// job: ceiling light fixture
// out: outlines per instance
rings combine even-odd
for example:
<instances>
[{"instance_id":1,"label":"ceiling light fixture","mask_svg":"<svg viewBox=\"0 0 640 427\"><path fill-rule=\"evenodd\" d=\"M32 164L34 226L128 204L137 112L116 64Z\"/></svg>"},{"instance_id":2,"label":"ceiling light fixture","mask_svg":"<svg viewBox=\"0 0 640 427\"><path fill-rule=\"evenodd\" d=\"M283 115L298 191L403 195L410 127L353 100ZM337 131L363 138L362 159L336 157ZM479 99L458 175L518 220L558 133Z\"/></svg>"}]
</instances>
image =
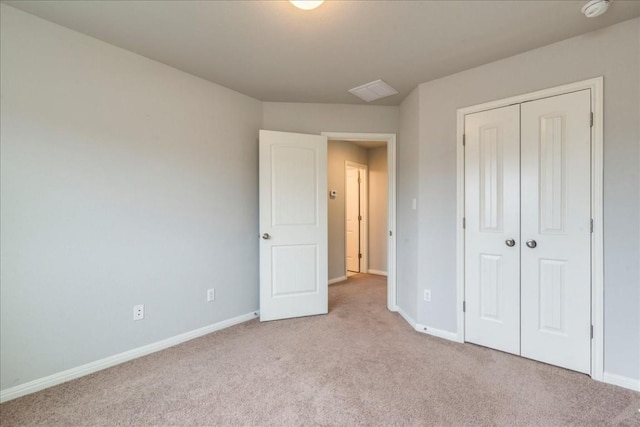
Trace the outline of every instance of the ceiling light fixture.
<instances>
[{"instance_id":1,"label":"ceiling light fixture","mask_svg":"<svg viewBox=\"0 0 640 427\"><path fill-rule=\"evenodd\" d=\"M611 2L610 0L591 0L586 4L582 7L581 11L587 18L591 18L599 16L605 13L609 7Z\"/></svg>"},{"instance_id":2,"label":"ceiling light fixture","mask_svg":"<svg viewBox=\"0 0 640 427\"><path fill-rule=\"evenodd\" d=\"M348 91L353 94L367 102L368 102L396 94L399 92L396 90L387 83L380 79L351 89Z\"/></svg>"},{"instance_id":3,"label":"ceiling light fixture","mask_svg":"<svg viewBox=\"0 0 640 427\"><path fill-rule=\"evenodd\" d=\"M311 10L316 8L320 6L324 1L325 0L289 0L291 4L300 9L307 10Z\"/></svg>"}]
</instances>

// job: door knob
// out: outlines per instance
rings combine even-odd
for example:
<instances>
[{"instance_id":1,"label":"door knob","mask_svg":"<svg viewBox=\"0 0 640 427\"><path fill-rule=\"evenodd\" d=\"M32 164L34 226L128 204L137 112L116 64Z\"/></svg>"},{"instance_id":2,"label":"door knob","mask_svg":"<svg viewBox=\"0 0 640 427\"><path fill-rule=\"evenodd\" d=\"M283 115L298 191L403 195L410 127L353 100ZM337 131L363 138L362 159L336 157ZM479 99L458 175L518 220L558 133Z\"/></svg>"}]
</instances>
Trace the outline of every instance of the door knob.
<instances>
[{"instance_id":1,"label":"door knob","mask_svg":"<svg viewBox=\"0 0 640 427\"><path fill-rule=\"evenodd\" d=\"M509 239L505 241L505 242L508 247L512 247L515 246L515 242L516 243L514 239Z\"/></svg>"},{"instance_id":2,"label":"door knob","mask_svg":"<svg viewBox=\"0 0 640 427\"><path fill-rule=\"evenodd\" d=\"M537 242L534 240L528 240L526 243L527 247L531 248L535 248L537 246Z\"/></svg>"},{"instance_id":3,"label":"door knob","mask_svg":"<svg viewBox=\"0 0 640 427\"><path fill-rule=\"evenodd\" d=\"M267 240L271 238L270 234L268 233L264 233L262 236L263 239Z\"/></svg>"}]
</instances>

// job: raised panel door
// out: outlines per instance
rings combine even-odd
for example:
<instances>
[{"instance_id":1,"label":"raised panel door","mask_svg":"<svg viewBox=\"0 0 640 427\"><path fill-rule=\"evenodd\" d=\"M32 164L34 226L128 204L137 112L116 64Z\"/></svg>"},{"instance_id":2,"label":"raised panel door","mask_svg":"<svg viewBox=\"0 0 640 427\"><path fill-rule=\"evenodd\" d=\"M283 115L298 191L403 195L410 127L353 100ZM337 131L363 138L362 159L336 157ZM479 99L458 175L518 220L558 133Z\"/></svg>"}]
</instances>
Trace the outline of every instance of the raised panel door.
<instances>
[{"instance_id":1,"label":"raised panel door","mask_svg":"<svg viewBox=\"0 0 640 427\"><path fill-rule=\"evenodd\" d=\"M521 263L522 279L522 356L585 373L590 373L591 278L590 253L591 136L590 121L590 90L583 91L547 98L522 104L522 170L521 174L522 196L522 238L523 242Z\"/></svg>"},{"instance_id":2,"label":"raised panel door","mask_svg":"<svg viewBox=\"0 0 640 427\"><path fill-rule=\"evenodd\" d=\"M519 226L520 218L519 205L520 149L519 106L515 105L472 114L465 117L465 216L466 220L465 237L465 297L466 303L465 340L471 342L515 354L520 353L520 313ZM514 242L513 247L506 244L510 239Z\"/></svg>"},{"instance_id":3,"label":"raised panel door","mask_svg":"<svg viewBox=\"0 0 640 427\"><path fill-rule=\"evenodd\" d=\"M327 286L327 203L325 195L327 187L327 137L260 130L259 165L260 169L259 196L261 241L260 246L260 317L262 321L328 313Z\"/></svg>"}]
</instances>

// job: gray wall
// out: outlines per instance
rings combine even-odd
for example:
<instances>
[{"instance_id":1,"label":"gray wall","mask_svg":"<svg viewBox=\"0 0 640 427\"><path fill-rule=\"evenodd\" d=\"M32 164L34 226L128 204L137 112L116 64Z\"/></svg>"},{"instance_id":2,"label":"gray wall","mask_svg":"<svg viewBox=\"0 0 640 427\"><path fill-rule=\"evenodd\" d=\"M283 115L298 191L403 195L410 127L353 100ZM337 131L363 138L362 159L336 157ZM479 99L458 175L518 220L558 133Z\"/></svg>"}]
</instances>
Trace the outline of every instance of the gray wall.
<instances>
[{"instance_id":1,"label":"gray wall","mask_svg":"<svg viewBox=\"0 0 640 427\"><path fill-rule=\"evenodd\" d=\"M456 331L455 299L456 289L455 253L456 181L456 109L498 99L604 75L604 129L605 158L604 162L605 316L605 372L640 380L640 170L640 130L638 124L640 117L640 19L633 19L613 26L420 85L419 90L419 123L420 147L419 153L420 213L419 225L410 229L419 232L418 288L432 287L432 303L425 303L418 297L417 321L431 327L451 331ZM405 176L416 167L401 149L400 206L407 201L401 195L407 189ZM406 123L405 112L414 113L415 101L409 97L401 106L402 123ZM401 137L406 148L407 132L401 123ZM411 121L409 134L414 138L415 123ZM398 270L409 268L404 260Z\"/></svg>"},{"instance_id":2,"label":"gray wall","mask_svg":"<svg viewBox=\"0 0 640 427\"><path fill-rule=\"evenodd\" d=\"M317 134L324 132L397 133L399 108L394 106L378 106L330 104L296 103L263 102L263 125L265 130L284 131Z\"/></svg>"},{"instance_id":3,"label":"gray wall","mask_svg":"<svg viewBox=\"0 0 640 427\"><path fill-rule=\"evenodd\" d=\"M369 172L368 189L368 210L369 220L368 225L369 231L368 250L368 268L380 272L387 272L387 251L388 235L387 233L388 201L387 146L367 149Z\"/></svg>"},{"instance_id":4,"label":"gray wall","mask_svg":"<svg viewBox=\"0 0 640 427\"><path fill-rule=\"evenodd\" d=\"M328 276L329 280L345 276L345 264L346 260L345 235L345 162L349 161L366 165L368 162L366 149L346 141L337 141L329 140L328 145L328 185L327 198L329 190L337 190L337 195L335 199L328 199Z\"/></svg>"},{"instance_id":5,"label":"gray wall","mask_svg":"<svg viewBox=\"0 0 640 427\"><path fill-rule=\"evenodd\" d=\"M412 199L418 197L419 171L419 148L420 140L419 129L420 125L419 106L419 89L417 88L400 104L400 119L397 149L397 230L396 246L397 256L397 304L399 309L415 323L417 316L417 293L418 239L418 210L412 209ZM418 209L422 206L418 201Z\"/></svg>"},{"instance_id":6,"label":"gray wall","mask_svg":"<svg viewBox=\"0 0 640 427\"><path fill-rule=\"evenodd\" d=\"M258 306L257 185L257 138L262 119L262 103L248 97L13 9L1 4L1 188L0 353L1 389L7 388L256 310ZM143 321L132 321L132 305L145 303L146 315ZM206 303L206 288L216 288L216 302Z\"/></svg>"}]
</instances>

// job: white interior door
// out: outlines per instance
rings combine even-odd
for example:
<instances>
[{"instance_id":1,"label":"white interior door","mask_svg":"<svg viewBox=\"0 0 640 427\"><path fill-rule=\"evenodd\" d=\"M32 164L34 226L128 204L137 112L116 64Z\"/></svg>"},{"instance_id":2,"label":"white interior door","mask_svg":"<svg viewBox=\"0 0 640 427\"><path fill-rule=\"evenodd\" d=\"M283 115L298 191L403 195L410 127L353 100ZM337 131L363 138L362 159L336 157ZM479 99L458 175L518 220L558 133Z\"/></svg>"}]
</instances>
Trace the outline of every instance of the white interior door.
<instances>
[{"instance_id":1,"label":"white interior door","mask_svg":"<svg viewBox=\"0 0 640 427\"><path fill-rule=\"evenodd\" d=\"M591 136L590 127L590 90L576 92L543 99L522 104L522 255L522 356L585 373L590 373L591 278L590 253Z\"/></svg>"},{"instance_id":2,"label":"white interior door","mask_svg":"<svg viewBox=\"0 0 640 427\"><path fill-rule=\"evenodd\" d=\"M465 340L515 354L520 354L520 202L520 106L514 105L465 116L465 216L466 220L465 235L465 297L466 303Z\"/></svg>"},{"instance_id":3,"label":"white interior door","mask_svg":"<svg viewBox=\"0 0 640 427\"><path fill-rule=\"evenodd\" d=\"M348 271L353 272L360 272L360 200L359 168L347 165L345 171L346 178L345 193L345 209L346 213L345 217L346 249L346 266Z\"/></svg>"},{"instance_id":4,"label":"white interior door","mask_svg":"<svg viewBox=\"0 0 640 427\"><path fill-rule=\"evenodd\" d=\"M327 269L327 197L327 137L321 136L287 133L261 130L259 145L259 197L260 213L259 217L260 233L260 320L264 321L320 314L326 314L328 310Z\"/></svg>"}]
</instances>

